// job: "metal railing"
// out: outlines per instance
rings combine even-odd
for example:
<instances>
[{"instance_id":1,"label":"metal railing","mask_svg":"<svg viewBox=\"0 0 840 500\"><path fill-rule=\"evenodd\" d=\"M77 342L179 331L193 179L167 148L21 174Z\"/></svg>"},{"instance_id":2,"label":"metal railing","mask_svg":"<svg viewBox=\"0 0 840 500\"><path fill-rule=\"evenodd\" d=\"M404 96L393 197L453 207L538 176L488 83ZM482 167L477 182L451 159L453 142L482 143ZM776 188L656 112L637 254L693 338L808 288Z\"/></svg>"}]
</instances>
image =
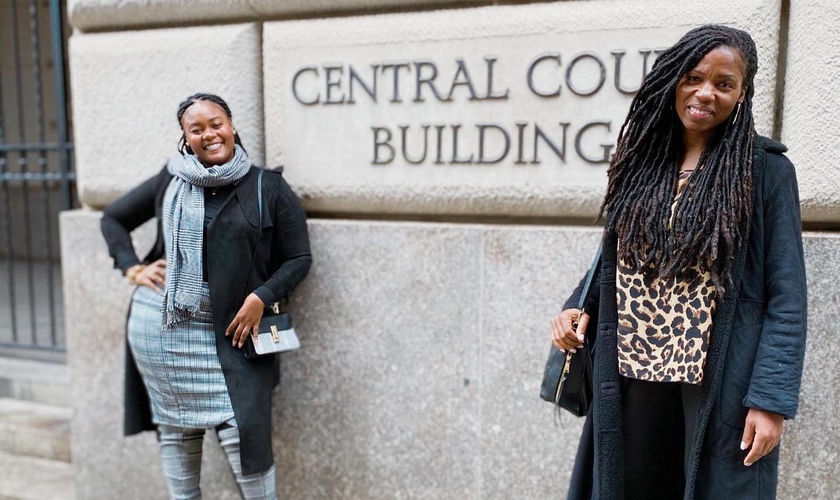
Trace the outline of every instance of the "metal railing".
<instances>
[{"instance_id":1,"label":"metal railing","mask_svg":"<svg viewBox=\"0 0 840 500\"><path fill-rule=\"evenodd\" d=\"M68 115L65 71L64 4L59 0L50 0L48 13L40 8L38 0L12 0L5 2L0 17L8 25L0 27L0 144L0 254L5 262L0 273L0 349L64 351L57 217L59 211L73 208L75 181ZM42 45L41 34L48 19L50 43ZM28 5L28 15L20 6L21 2ZM43 75L52 71L52 81Z\"/></svg>"}]
</instances>

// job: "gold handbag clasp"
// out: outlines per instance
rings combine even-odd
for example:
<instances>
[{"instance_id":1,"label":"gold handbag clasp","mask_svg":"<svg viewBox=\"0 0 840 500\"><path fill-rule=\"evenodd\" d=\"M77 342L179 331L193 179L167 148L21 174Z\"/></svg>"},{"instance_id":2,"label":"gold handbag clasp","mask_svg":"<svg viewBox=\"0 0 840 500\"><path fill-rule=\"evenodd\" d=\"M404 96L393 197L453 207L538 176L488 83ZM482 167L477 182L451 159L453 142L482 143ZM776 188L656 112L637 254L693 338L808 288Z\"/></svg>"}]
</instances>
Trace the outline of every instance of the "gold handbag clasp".
<instances>
[{"instance_id":1,"label":"gold handbag clasp","mask_svg":"<svg viewBox=\"0 0 840 500\"><path fill-rule=\"evenodd\" d=\"M279 343L280 339L279 338L279 332L276 326L271 324L270 329L271 333L274 343Z\"/></svg>"}]
</instances>

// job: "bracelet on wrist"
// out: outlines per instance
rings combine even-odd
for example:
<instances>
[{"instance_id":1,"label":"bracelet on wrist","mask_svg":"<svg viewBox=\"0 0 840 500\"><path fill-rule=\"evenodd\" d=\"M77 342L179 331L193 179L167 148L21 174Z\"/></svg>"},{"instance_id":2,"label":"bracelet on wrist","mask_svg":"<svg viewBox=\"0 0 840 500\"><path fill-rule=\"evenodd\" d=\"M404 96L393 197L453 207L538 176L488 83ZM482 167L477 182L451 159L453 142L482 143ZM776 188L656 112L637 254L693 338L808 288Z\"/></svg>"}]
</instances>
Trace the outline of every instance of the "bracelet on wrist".
<instances>
[{"instance_id":1,"label":"bracelet on wrist","mask_svg":"<svg viewBox=\"0 0 840 500\"><path fill-rule=\"evenodd\" d=\"M131 285L135 285L137 284L135 280L136 276L146 267L142 264L138 264L128 268L125 273L126 278Z\"/></svg>"}]
</instances>

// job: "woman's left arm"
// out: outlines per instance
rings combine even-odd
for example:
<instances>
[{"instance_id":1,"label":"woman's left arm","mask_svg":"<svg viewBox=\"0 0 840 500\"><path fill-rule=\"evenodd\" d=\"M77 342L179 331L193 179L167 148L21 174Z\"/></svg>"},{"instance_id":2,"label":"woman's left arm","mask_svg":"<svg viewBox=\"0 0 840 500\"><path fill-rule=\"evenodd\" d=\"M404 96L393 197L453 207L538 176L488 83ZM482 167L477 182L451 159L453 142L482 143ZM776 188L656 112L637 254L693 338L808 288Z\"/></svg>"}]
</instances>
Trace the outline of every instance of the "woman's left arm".
<instances>
[{"instance_id":1,"label":"woman's left arm","mask_svg":"<svg viewBox=\"0 0 840 500\"><path fill-rule=\"evenodd\" d=\"M281 178L277 204L274 208L274 227L271 252L279 258L281 265L267 281L247 296L244 303L231 323L226 330L226 336L233 335L233 345L241 348L249 334L258 334L258 327L265 307L288 296L307 275L312 263L305 212L298 199L285 180Z\"/></svg>"},{"instance_id":2,"label":"woman's left arm","mask_svg":"<svg viewBox=\"0 0 840 500\"><path fill-rule=\"evenodd\" d=\"M775 448L780 438L783 418L793 418L797 412L799 392L804 360L807 324L807 295L798 186L793 166L785 157L772 155L766 160L784 162L780 174L764 200L764 282L766 306L759 345L748 391L743 404L751 409L747 418L743 447L753 448L746 461L747 465ZM755 450L758 439L763 441L765 450Z\"/></svg>"},{"instance_id":3,"label":"woman's left arm","mask_svg":"<svg viewBox=\"0 0 840 500\"><path fill-rule=\"evenodd\" d=\"M311 266L312 262L305 212L298 199L286 181L281 176L278 202L275 208L272 247L272 251L282 263L276 272L262 285L252 292L262 300L264 304L268 305L286 298L306 276Z\"/></svg>"},{"instance_id":4,"label":"woman's left arm","mask_svg":"<svg viewBox=\"0 0 840 500\"><path fill-rule=\"evenodd\" d=\"M745 405L779 414L792 419L797 412L799 391L804 359L807 321L807 296L800 209L797 180L793 166L785 160L787 167L773 187L764 204L764 274L766 307L759 346Z\"/></svg>"}]
</instances>

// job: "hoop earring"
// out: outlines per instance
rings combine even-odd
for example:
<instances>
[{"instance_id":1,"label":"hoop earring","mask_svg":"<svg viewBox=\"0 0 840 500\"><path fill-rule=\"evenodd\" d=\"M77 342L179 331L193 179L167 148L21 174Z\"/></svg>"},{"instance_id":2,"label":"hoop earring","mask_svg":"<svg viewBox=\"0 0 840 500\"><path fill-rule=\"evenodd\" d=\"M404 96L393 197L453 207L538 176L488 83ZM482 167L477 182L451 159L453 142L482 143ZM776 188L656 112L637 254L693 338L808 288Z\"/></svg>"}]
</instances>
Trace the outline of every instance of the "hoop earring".
<instances>
[{"instance_id":1,"label":"hoop earring","mask_svg":"<svg viewBox=\"0 0 840 500\"><path fill-rule=\"evenodd\" d=\"M737 121L740 111L742 103L743 102L739 102L736 109L736 112L732 121L733 126Z\"/></svg>"}]
</instances>

